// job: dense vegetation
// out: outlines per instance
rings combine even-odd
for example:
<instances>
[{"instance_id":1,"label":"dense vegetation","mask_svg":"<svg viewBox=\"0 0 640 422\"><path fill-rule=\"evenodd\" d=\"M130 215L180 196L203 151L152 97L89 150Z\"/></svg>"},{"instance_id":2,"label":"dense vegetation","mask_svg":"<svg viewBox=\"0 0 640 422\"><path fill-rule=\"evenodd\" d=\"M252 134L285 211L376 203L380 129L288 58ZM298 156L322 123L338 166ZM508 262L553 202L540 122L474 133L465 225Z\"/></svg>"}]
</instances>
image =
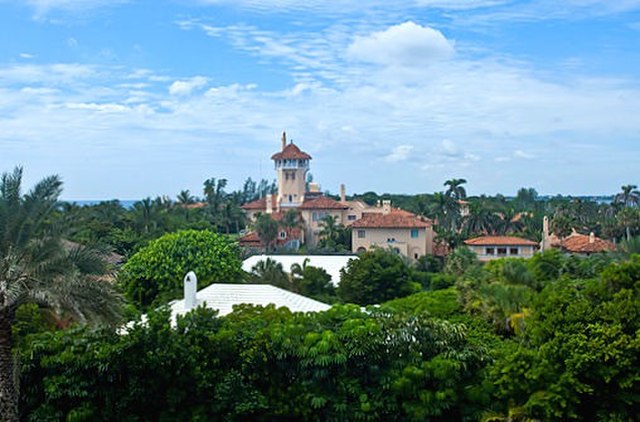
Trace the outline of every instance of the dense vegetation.
<instances>
[{"instance_id":1,"label":"dense vegetation","mask_svg":"<svg viewBox=\"0 0 640 422\"><path fill-rule=\"evenodd\" d=\"M21 172L3 175L0 193L0 310L5 329L0 335L3 350L0 395L15 392L12 350L19 360L20 419L27 420L471 420L498 421L565 420L640 420L640 271L638 207L639 195L633 186L626 186L610 205L564 198L539 199L532 189L522 189L515 198L466 198L463 179L447 181L444 193L394 198L395 204L439 220L439 237L454 248L445 261L430 256L411 263L386 250L371 250L346 266L338 289L332 285L326 272L305 263L286 270L273 261L262 262L247 275L240 271L240 254L231 235L245 226L238 206L270 190L267 182L229 194L224 191L226 180L206 180L201 204L187 192L181 192L179 202L162 199L141 201L128 211L115 202L86 207L58 206L59 179L48 178L25 195L20 192ZM171 325L168 310L158 305L175 296L185 271L196 269L201 286L216 281L268 283L337 305L323 313L295 314L283 309L241 306L225 317L200 307ZM552 249L528 259L503 259L482 265L468 249L455 246L466 236L483 233L514 233L535 239L542 214L552 216L552 230L564 235L569 227L624 241L618 253L574 257ZM121 287L131 306L147 313L146 321L128 325L126 330L83 324L92 319L119 315L120 298L112 288ZM115 283L105 278L99 250L64 242L67 238L86 245L110 247L125 254L125 263ZM337 251L346 247L345 229L328 220L324 224L323 247ZM462 218L459 199L469 201L470 215ZM385 197L367 193L361 198L372 203ZM15 413L18 406L5 399L2 404ZM293 216L277 224L300 224Z\"/></svg>"}]
</instances>

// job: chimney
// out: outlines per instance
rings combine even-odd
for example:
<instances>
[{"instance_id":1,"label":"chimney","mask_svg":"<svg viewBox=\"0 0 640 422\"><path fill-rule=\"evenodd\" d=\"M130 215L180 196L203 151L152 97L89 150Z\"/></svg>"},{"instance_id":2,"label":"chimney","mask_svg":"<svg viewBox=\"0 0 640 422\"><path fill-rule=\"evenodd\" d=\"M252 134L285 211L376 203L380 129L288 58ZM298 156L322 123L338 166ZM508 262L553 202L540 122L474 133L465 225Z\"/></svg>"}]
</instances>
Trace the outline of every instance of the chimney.
<instances>
[{"instance_id":1,"label":"chimney","mask_svg":"<svg viewBox=\"0 0 640 422\"><path fill-rule=\"evenodd\" d=\"M341 184L340 187L340 202L345 203L346 201L346 188L344 184Z\"/></svg>"},{"instance_id":2,"label":"chimney","mask_svg":"<svg viewBox=\"0 0 640 422\"><path fill-rule=\"evenodd\" d=\"M183 282L184 288L184 304L185 310L190 310L196 307L197 279L196 275L192 270L185 275Z\"/></svg>"},{"instance_id":3,"label":"chimney","mask_svg":"<svg viewBox=\"0 0 640 422\"><path fill-rule=\"evenodd\" d=\"M383 200L382 202L383 214L385 215L390 213L391 211L391 201L389 200Z\"/></svg>"},{"instance_id":4,"label":"chimney","mask_svg":"<svg viewBox=\"0 0 640 422\"><path fill-rule=\"evenodd\" d=\"M589 243L591 244L595 243L595 236L594 232L591 232L589 236Z\"/></svg>"},{"instance_id":5,"label":"chimney","mask_svg":"<svg viewBox=\"0 0 640 422\"><path fill-rule=\"evenodd\" d=\"M550 246L549 222L549 220L548 216L544 216L543 219L543 227L542 240L540 244L541 246L541 250L543 251L547 250Z\"/></svg>"},{"instance_id":6,"label":"chimney","mask_svg":"<svg viewBox=\"0 0 640 422\"><path fill-rule=\"evenodd\" d=\"M283 130L281 142L282 144L282 149L284 152L284 150L286 146L286 132L284 131Z\"/></svg>"},{"instance_id":7,"label":"chimney","mask_svg":"<svg viewBox=\"0 0 640 422\"><path fill-rule=\"evenodd\" d=\"M265 199L266 205L266 214L272 214L273 212L273 203L272 194L267 194Z\"/></svg>"}]
</instances>

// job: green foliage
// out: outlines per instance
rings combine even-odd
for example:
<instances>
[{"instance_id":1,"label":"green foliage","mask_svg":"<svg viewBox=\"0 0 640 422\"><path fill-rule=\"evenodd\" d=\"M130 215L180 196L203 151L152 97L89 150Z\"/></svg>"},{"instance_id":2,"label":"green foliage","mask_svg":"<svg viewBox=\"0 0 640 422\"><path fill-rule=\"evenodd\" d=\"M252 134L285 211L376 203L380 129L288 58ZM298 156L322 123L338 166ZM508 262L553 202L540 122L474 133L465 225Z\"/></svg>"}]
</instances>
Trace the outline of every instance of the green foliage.
<instances>
[{"instance_id":1,"label":"green foliage","mask_svg":"<svg viewBox=\"0 0 640 422\"><path fill-rule=\"evenodd\" d=\"M256 263L252 268L250 281L253 283L263 284L267 284L286 289L291 289L291 283L289 277L283 268L282 264L268 257L266 260L262 260Z\"/></svg>"},{"instance_id":2,"label":"green foliage","mask_svg":"<svg viewBox=\"0 0 640 422\"><path fill-rule=\"evenodd\" d=\"M337 302L336 290L331 280L331 276L322 268L307 265L306 261L302 266L295 264L291 267L292 290L304 296L307 296L323 302L330 303Z\"/></svg>"},{"instance_id":3,"label":"green foliage","mask_svg":"<svg viewBox=\"0 0 640 422\"><path fill-rule=\"evenodd\" d=\"M464 246L457 248L447 256L446 262L444 270L446 273L460 276L473 267L479 265L477 258L474 252Z\"/></svg>"},{"instance_id":4,"label":"green foliage","mask_svg":"<svg viewBox=\"0 0 640 422\"><path fill-rule=\"evenodd\" d=\"M583 418L593 420L637 420L640 416L640 376L638 369L640 362L640 288L640 257L629 262L610 266L603 272L600 279L584 281L576 280L562 280L548 285L534 301L534 311L527 323L527 328L519 342L508 343L488 373L496 388L495 394L502 406L520 407L529 417L545 420L553 420Z\"/></svg>"},{"instance_id":5,"label":"green foliage","mask_svg":"<svg viewBox=\"0 0 640 422\"><path fill-rule=\"evenodd\" d=\"M420 290L420 285L411 280L409 267L401 257L390 251L379 249L375 249L361 254L357 260L350 260L346 268L341 270L341 280L338 290L338 295L344 302L355 303L362 305L381 303L388 300L409 295Z\"/></svg>"},{"instance_id":6,"label":"green foliage","mask_svg":"<svg viewBox=\"0 0 640 422\"><path fill-rule=\"evenodd\" d=\"M107 331L74 330L40 335L22 355L25 365L22 375L24 420L87 418L91 420L363 420L472 420L478 417L484 398L475 394L479 380L475 375L487 358L483 344L466 337L464 326L434 319L425 313L374 309L364 312L352 305L335 307L325 313L293 314L285 309L241 307L225 318L217 318L211 311L199 309L180 319L176 329L170 328L167 311L149 313L148 323L132 326L123 336Z\"/></svg>"},{"instance_id":7,"label":"green foliage","mask_svg":"<svg viewBox=\"0 0 640 422\"><path fill-rule=\"evenodd\" d=\"M198 278L198 287L202 288L214 282L238 282L242 276L238 246L226 236L207 231L186 230L165 235L151 242L131 257L123 267L119 275L119 282L129 299L138 305L144 307L150 305L159 297L163 300L179 296L184 276L188 271L194 271Z\"/></svg>"}]
</instances>

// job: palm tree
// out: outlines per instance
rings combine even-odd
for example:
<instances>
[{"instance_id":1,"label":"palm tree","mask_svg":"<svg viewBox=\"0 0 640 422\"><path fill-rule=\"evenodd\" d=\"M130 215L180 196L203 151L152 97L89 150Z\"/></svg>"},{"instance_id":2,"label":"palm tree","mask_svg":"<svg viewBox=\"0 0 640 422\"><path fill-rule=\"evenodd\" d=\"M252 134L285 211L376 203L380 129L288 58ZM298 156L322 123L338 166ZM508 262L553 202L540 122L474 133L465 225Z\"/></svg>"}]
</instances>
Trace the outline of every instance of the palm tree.
<instances>
[{"instance_id":1,"label":"palm tree","mask_svg":"<svg viewBox=\"0 0 640 422\"><path fill-rule=\"evenodd\" d=\"M496 232L501 235L511 234L518 232L522 229L523 225L521 221L522 215L518 213L512 208L507 208L499 213L499 221L496 228Z\"/></svg>"},{"instance_id":2,"label":"palm tree","mask_svg":"<svg viewBox=\"0 0 640 422\"><path fill-rule=\"evenodd\" d=\"M640 204L640 191L638 191L636 185L625 185L621 187L622 191L614 196L614 203L622 205L628 207Z\"/></svg>"},{"instance_id":3,"label":"palm tree","mask_svg":"<svg viewBox=\"0 0 640 422\"><path fill-rule=\"evenodd\" d=\"M177 202L181 205L186 205L193 204L195 201L195 197L191 194L189 190L182 190L177 196Z\"/></svg>"},{"instance_id":4,"label":"palm tree","mask_svg":"<svg viewBox=\"0 0 640 422\"><path fill-rule=\"evenodd\" d=\"M448 186L447 191L446 189L445 195L452 198L456 200L461 200L466 198L466 190L462 185L468 182L464 178L458 179L453 178L444 182L444 186Z\"/></svg>"},{"instance_id":5,"label":"palm tree","mask_svg":"<svg viewBox=\"0 0 640 422\"><path fill-rule=\"evenodd\" d=\"M265 253L269 251L278 234L278 222L273 219L269 214L260 214L257 218L255 224L255 229L261 242L265 248Z\"/></svg>"},{"instance_id":6,"label":"palm tree","mask_svg":"<svg viewBox=\"0 0 640 422\"><path fill-rule=\"evenodd\" d=\"M438 220L438 225L451 231L457 231L457 226L460 219L460 206L458 202L451 197L441 192L435 192L432 198L430 206L430 216Z\"/></svg>"},{"instance_id":7,"label":"palm tree","mask_svg":"<svg viewBox=\"0 0 640 422\"><path fill-rule=\"evenodd\" d=\"M499 217L484 204L480 202L471 202L469 209L469 213L464 220L464 228L467 235L475 235L490 234L494 232L498 224Z\"/></svg>"},{"instance_id":8,"label":"palm tree","mask_svg":"<svg viewBox=\"0 0 640 422\"><path fill-rule=\"evenodd\" d=\"M65 312L81 322L100 320L115 321L120 315L121 296L116 293L111 284L98 279L97 275L104 271L104 265L96 252L79 246L67 251L62 245L62 235L51 222L51 217L56 208L63 184L57 176L49 176L38 183L24 196L21 191L22 179L22 169L18 167L11 173L4 173L0 181L0 415L7 421L18 421L18 390L15 375L17 370L12 351L13 346L12 328L17 310L22 304L33 303L50 308L57 313Z\"/></svg>"}]
</instances>

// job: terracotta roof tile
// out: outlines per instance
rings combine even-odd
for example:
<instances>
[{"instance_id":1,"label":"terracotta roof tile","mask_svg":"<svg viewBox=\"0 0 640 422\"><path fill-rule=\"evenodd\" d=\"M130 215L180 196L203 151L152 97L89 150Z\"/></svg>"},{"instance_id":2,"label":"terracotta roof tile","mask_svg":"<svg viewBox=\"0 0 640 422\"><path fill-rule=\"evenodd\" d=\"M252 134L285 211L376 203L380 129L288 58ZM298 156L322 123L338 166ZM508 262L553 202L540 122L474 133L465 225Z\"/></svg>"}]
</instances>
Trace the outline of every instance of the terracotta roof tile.
<instances>
[{"instance_id":1,"label":"terracotta roof tile","mask_svg":"<svg viewBox=\"0 0 640 422\"><path fill-rule=\"evenodd\" d=\"M241 206L242 209L249 210L266 210L266 198L262 198L255 200L245 204ZM276 195L272 195L272 209L276 210L277 202L277 197Z\"/></svg>"},{"instance_id":2,"label":"terracotta roof tile","mask_svg":"<svg viewBox=\"0 0 640 422\"><path fill-rule=\"evenodd\" d=\"M530 240L512 236L483 236L475 238L466 240L464 243L471 246L538 246L538 243Z\"/></svg>"},{"instance_id":3,"label":"terracotta roof tile","mask_svg":"<svg viewBox=\"0 0 640 422\"><path fill-rule=\"evenodd\" d=\"M349 209L348 205L335 200L325 196L320 196L313 198L309 199L305 198L304 203L298 208L303 210L318 209Z\"/></svg>"},{"instance_id":4,"label":"terracotta roof tile","mask_svg":"<svg viewBox=\"0 0 640 422\"><path fill-rule=\"evenodd\" d=\"M565 250L572 253L595 253L615 250L616 246L613 243L594 236L593 241L590 241L590 236L577 233L574 233L561 241L560 246Z\"/></svg>"},{"instance_id":5,"label":"terracotta roof tile","mask_svg":"<svg viewBox=\"0 0 640 422\"><path fill-rule=\"evenodd\" d=\"M358 228L427 228L432 226L431 221L421 218L416 215L406 211L398 209L392 209L391 213L386 214L380 213L363 213L361 219L354 221L351 225L351 227Z\"/></svg>"},{"instance_id":6,"label":"terracotta roof tile","mask_svg":"<svg viewBox=\"0 0 640 422\"><path fill-rule=\"evenodd\" d=\"M283 150L272 155L271 159L274 160L293 159L297 159L310 160L312 156L300 150L299 147L292 143L288 143Z\"/></svg>"}]
</instances>

